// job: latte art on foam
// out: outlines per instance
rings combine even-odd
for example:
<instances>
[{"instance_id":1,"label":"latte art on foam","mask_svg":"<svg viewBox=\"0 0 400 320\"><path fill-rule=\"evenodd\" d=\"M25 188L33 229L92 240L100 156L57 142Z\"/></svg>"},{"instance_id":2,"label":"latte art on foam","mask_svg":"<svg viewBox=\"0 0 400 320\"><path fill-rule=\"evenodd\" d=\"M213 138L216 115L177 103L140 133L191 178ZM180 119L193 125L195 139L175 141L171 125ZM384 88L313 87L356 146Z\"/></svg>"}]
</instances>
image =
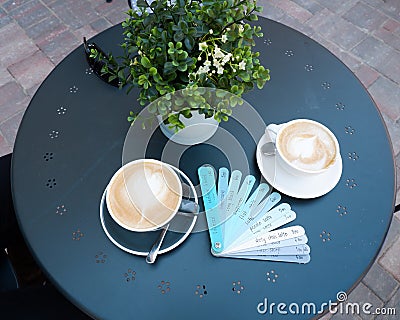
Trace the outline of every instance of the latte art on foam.
<instances>
[{"instance_id":1,"label":"latte art on foam","mask_svg":"<svg viewBox=\"0 0 400 320\"><path fill-rule=\"evenodd\" d=\"M107 205L117 220L124 225L130 228L137 229L147 229L164 225L171 217L175 212L180 203L181 195L181 186L179 180L170 168L161 164L148 161L144 161L128 166L115 176L107 192Z\"/></svg>"},{"instance_id":2,"label":"latte art on foam","mask_svg":"<svg viewBox=\"0 0 400 320\"><path fill-rule=\"evenodd\" d=\"M326 130L315 124L308 122L296 122L283 129L279 136L279 146L282 155L293 165L301 169L316 171L327 168L335 161L336 155L336 151L335 142Z\"/></svg>"},{"instance_id":3,"label":"latte art on foam","mask_svg":"<svg viewBox=\"0 0 400 320\"><path fill-rule=\"evenodd\" d=\"M145 168L138 169L131 175L125 175L125 183L131 199L133 203L137 208L140 211L147 217L146 213L159 204L165 203L165 207L169 207L168 199L169 193L169 189L163 176L162 171L156 169L143 167Z\"/></svg>"}]
</instances>

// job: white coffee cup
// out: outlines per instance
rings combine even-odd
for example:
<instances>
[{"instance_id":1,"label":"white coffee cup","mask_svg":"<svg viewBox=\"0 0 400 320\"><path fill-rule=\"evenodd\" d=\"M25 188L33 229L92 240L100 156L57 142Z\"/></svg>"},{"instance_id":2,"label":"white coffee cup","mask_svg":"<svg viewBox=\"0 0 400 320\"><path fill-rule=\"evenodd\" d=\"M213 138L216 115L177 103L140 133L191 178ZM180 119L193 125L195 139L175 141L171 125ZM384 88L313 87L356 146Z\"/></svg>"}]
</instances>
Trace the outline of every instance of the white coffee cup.
<instances>
[{"instance_id":1,"label":"white coffee cup","mask_svg":"<svg viewBox=\"0 0 400 320\"><path fill-rule=\"evenodd\" d=\"M334 134L325 126L318 122L307 119L297 119L281 124L271 124L267 126L266 130L276 147L276 158L282 168L292 175L301 176L320 174L325 172L335 164L340 157L340 150L338 141Z\"/></svg>"},{"instance_id":2,"label":"white coffee cup","mask_svg":"<svg viewBox=\"0 0 400 320\"><path fill-rule=\"evenodd\" d=\"M158 160L150 159L139 159L126 164L115 173L108 184L106 198L107 207L110 214L114 221L127 230L138 232L145 232L160 229L171 221L178 211L182 200L182 184L178 175L171 166Z\"/></svg>"}]
</instances>

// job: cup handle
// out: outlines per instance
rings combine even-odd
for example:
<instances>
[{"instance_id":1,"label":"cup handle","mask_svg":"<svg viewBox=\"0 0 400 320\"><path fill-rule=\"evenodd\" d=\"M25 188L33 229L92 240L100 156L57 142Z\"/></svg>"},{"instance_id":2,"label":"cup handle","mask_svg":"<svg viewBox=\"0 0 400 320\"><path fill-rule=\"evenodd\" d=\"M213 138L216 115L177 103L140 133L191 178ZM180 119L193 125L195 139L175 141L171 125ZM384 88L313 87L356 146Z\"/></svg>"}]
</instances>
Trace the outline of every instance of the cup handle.
<instances>
[{"instance_id":1,"label":"cup handle","mask_svg":"<svg viewBox=\"0 0 400 320\"><path fill-rule=\"evenodd\" d=\"M276 142L276 138L279 131L282 125L281 123L280 125L274 124L269 124L266 128L265 133L267 133L271 139L271 141L275 143Z\"/></svg>"}]
</instances>

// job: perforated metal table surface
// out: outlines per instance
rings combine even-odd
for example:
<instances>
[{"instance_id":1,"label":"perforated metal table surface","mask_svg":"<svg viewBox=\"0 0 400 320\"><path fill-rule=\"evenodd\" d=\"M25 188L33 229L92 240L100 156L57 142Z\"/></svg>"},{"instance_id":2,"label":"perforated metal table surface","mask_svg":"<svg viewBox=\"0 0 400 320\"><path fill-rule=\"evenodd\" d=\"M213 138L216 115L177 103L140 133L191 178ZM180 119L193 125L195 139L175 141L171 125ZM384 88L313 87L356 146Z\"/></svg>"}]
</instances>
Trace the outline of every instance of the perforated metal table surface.
<instances>
[{"instance_id":1,"label":"perforated metal table surface","mask_svg":"<svg viewBox=\"0 0 400 320\"><path fill-rule=\"evenodd\" d=\"M15 208L21 228L35 257L59 290L82 310L97 319L213 319L219 317L226 319L244 319L281 318L286 316L274 309L272 314L260 314L256 307L267 298L268 303L315 303L318 313L322 304L336 301L338 291L348 292L356 285L372 264L385 238L391 220L394 201L395 175L392 149L385 125L371 97L347 67L324 48L304 35L276 22L260 18L265 37L257 40L256 48L261 52L260 61L271 69L271 80L262 91L257 89L243 96L267 122L281 123L296 118L310 118L326 124L336 135L340 143L343 162L343 172L338 185L327 195L312 200L301 200L283 196L297 213L296 223L305 227L311 249L311 262L306 265L216 258L212 256L207 232L193 234L178 248L160 257L154 266L146 264L144 258L129 254L114 246L104 233L99 220L99 203L110 176L121 166L122 147L129 125L126 120L129 110L138 110L137 90L128 94L101 81L89 69L81 46L64 59L45 80L33 98L23 118L16 140L12 164L12 186ZM196 169L206 162L217 167L228 165L226 157L213 146L203 144L186 149L180 160L180 167L194 183L198 183ZM247 157L251 172L259 179L260 175L255 159L256 143L242 127L232 120L220 125L239 141ZM117 51L122 28L115 26L95 37L94 41L106 51ZM159 158L167 140L158 129L148 150L148 157ZM316 315L299 312L296 316L286 309L291 318L307 319ZM264 128L256 128L257 139L263 134Z\"/></svg>"}]
</instances>

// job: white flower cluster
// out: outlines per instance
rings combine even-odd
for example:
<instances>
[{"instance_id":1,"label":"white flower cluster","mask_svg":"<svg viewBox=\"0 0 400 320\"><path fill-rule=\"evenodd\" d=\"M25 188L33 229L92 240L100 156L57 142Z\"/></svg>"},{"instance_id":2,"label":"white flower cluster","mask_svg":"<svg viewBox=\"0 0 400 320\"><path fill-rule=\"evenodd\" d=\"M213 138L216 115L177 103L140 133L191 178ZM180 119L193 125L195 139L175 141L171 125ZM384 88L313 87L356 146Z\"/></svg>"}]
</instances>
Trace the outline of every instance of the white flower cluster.
<instances>
[{"instance_id":1,"label":"white flower cluster","mask_svg":"<svg viewBox=\"0 0 400 320\"><path fill-rule=\"evenodd\" d=\"M193 74L196 76L202 74L208 74L211 70L211 73L223 74L225 65L229 62L233 61L232 53L224 53L218 45L214 43L214 50L208 53L207 52L208 46L205 42L199 43L199 50L206 52L206 59L203 64L199 67L198 71ZM246 66L246 62L242 60L239 64L239 69L245 70ZM237 70L232 66L233 73ZM200 56L197 60L201 60ZM212 58L212 61L208 58Z\"/></svg>"},{"instance_id":2,"label":"white flower cluster","mask_svg":"<svg viewBox=\"0 0 400 320\"><path fill-rule=\"evenodd\" d=\"M223 74L225 64L229 62L232 58L232 53L224 53L215 43L214 50L206 55L207 58L194 75L206 74L210 72L212 73ZM207 43L203 42L199 44L199 49L202 51L207 51L208 48ZM208 57L212 57L212 62L210 61ZM201 60L201 58L198 59Z\"/></svg>"},{"instance_id":3,"label":"white flower cluster","mask_svg":"<svg viewBox=\"0 0 400 320\"><path fill-rule=\"evenodd\" d=\"M236 73L235 65L240 70L246 70L246 61L240 61L240 56L234 57L231 52L225 53L213 40L211 46L205 41L198 44L200 52L202 52L198 58L198 62L202 60L202 56L205 56L205 60L203 64L199 66L198 71L191 75L198 76L204 74L223 74L227 63L229 64L233 72ZM223 34L220 39L222 43L226 43L228 40L228 36L225 34ZM241 33L245 30L242 25L239 25L238 28ZM209 35L214 33L212 29L209 29ZM230 31L230 28L227 28L227 31Z\"/></svg>"}]
</instances>

